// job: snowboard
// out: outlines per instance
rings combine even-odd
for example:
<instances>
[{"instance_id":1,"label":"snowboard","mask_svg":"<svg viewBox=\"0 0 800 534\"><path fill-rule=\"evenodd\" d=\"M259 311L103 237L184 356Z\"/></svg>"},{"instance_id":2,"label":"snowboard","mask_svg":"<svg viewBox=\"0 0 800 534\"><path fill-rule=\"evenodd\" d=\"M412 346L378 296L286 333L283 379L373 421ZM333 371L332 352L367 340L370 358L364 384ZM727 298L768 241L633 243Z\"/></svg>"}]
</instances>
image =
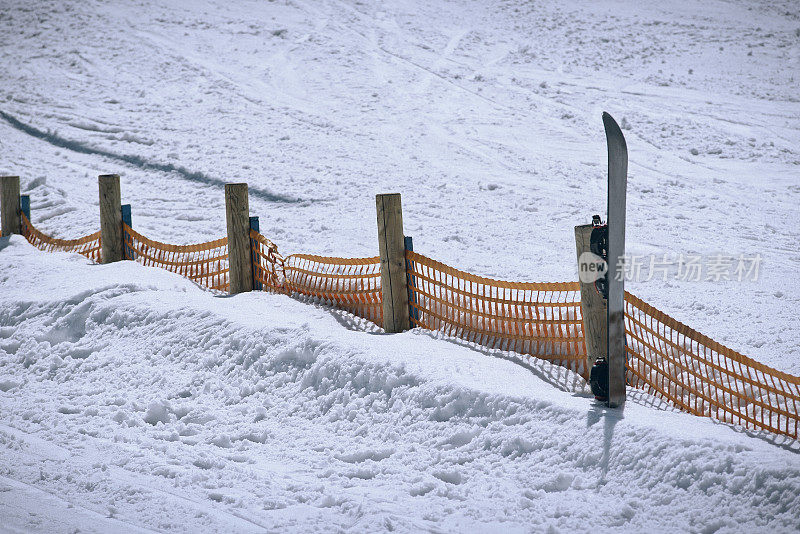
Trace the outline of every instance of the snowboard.
<instances>
[{"instance_id":1,"label":"snowboard","mask_svg":"<svg viewBox=\"0 0 800 534\"><path fill-rule=\"evenodd\" d=\"M619 126L610 114L604 112L602 116L607 141L608 157L608 189L607 212L608 237L607 252L608 256L607 285L607 317L608 407L618 407L624 403L626 396L626 362L624 308L624 280L626 199L628 156L626 142Z\"/></svg>"}]
</instances>

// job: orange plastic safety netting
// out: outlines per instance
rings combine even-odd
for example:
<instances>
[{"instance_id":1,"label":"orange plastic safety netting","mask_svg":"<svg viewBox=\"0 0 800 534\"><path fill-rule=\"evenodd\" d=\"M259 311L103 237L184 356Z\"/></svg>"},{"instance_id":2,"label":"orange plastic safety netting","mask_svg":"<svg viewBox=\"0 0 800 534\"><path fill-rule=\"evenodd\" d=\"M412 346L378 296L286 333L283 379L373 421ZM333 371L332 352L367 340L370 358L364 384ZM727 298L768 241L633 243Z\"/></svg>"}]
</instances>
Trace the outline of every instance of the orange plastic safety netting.
<instances>
[{"instance_id":1,"label":"orange plastic safety netting","mask_svg":"<svg viewBox=\"0 0 800 534\"><path fill-rule=\"evenodd\" d=\"M383 316L380 279L380 261L378 257L366 258L344 258L326 257L302 254L287 256L284 263L285 279L284 287L287 293L312 296L330 305L371 321L378 325L383 325Z\"/></svg>"},{"instance_id":2,"label":"orange plastic safety netting","mask_svg":"<svg viewBox=\"0 0 800 534\"><path fill-rule=\"evenodd\" d=\"M684 411L757 430L765 430L798 438L800 394L800 377L789 375L757 362L730 349L699 333L630 294L625 295L625 314L628 360L628 381L633 386L665 399Z\"/></svg>"},{"instance_id":3,"label":"orange plastic safety netting","mask_svg":"<svg viewBox=\"0 0 800 534\"><path fill-rule=\"evenodd\" d=\"M798 439L800 428L800 378L768 367L715 342L632 295L626 293L625 306L629 385L662 398L684 411L755 430L765 430ZM561 364L586 376L587 372L578 283L523 283L500 281L472 275L408 250L406 254L411 324L493 348L527 354ZM382 325L380 258L337 258L299 254L282 258L274 244L256 231L250 231L254 281L267 289L308 296ZM194 245L172 245L153 241L123 224L124 257L179 273L203 286L220 291L229 289L227 238ZM37 249L77 252L99 263L101 257L100 232L72 240L56 239L43 234L22 214L22 233Z\"/></svg>"},{"instance_id":4,"label":"orange plastic safety netting","mask_svg":"<svg viewBox=\"0 0 800 534\"><path fill-rule=\"evenodd\" d=\"M101 253L100 230L94 233L86 236L75 239L59 239L48 236L35 228L25 214L21 212L22 233L27 240L33 245L41 250L52 251L74 252L83 255L91 260L99 263L101 259Z\"/></svg>"},{"instance_id":5,"label":"orange plastic safety netting","mask_svg":"<svg viewBox=\"0 0 800 534\"><path fill-rule=\"evenodd\" d=\"M202 286L216 290L225 291L229 289L229 268L227 246L227 237L199 244L185 245L177 245L167 244L152 240L140 234L127 225L123 223L124 259L131 259L148 266L156 266L182 275Z\"/></svg>"},{"instance_id":6,"label":"orange plastic safety netting","mask_svg":"<svg viewBox=\"0 0 800 534\"><path fill-rule=\"evenodd\" d=\"M283 291L285 278L284 265L284 260L278 252L277 246L257 231L250 229L251 250L253 265L253 278L256 285L256 289L269 289L275 291Z\"/></svg>"},{"instance_id":7,"label":"orange plastic safety netting","mask_svg":"<svg viewBox=\"0 0 800 534\"><path fill-rule=\"evenodd\" d=\"M580 290L578 282L560 283L522 283L501 281L477 276L453 268L414 252L406 251L408 281L410 289L410 315L412 325L435 330L485 346L530 355L549 360L585 374L586 355L580 307Z\"/></svg>"}]
</instances>

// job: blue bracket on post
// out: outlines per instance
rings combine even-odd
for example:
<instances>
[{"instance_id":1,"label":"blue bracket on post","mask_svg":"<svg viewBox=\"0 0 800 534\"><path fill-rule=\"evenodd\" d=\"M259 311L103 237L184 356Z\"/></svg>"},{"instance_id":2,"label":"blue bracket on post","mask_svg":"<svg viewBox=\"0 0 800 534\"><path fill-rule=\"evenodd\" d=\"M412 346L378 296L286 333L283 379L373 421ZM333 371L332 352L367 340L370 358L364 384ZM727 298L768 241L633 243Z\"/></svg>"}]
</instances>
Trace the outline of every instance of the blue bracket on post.
<instances>
[{"instance_id":1,"label":"blue bracket on post","mask_svg":"<svg viewBox=\"0 0 800 534\"><path fill-rule=\"evenodd\" d=\"M25 214L26 218L30 221L30 195L20 195L20 208L22 213Z\"/></svg>"},{"instance_id":2,"label":"blue bracket on post","mask_svg":"<svg viewBox=\"0 0 800 534\"><path fill-rule=\"evenodd\" d=\"M410 328L412 329L417 326L415 322L419 320L419 311L416 305L417 304L416 295L416 277L407 273L411 270L411 262L406 260L407 281L408 293ZM409 236L405 236L404 239L405 250L413 252L413 237Z\"/></svg>"},{"instance_id":3,"label":"blue bracket on post","mask_svg":"<svg viewBox=\"0 0 800 534\"><path fill-rule=\"evenodd\" d=\"M29 195L20 195L20 210L25 216L28 221L30 221L30 199ZM26 232L25 227L25 223L21 221L21 229L23 234L27 233Z\"/></svg>"},{"instance_id":4,"label":"blue bracket on post","mask_svg":"<svg viewBox=\"0 0 800 534\"><path fill-rule=\"evenodd\" d=\"M261 270L260 260L253 251L253 242L251 238L251 259L252 265L253 287L254 290L263 290L263 284L259 281L258 276ZM249 219L250 229L260 233L259 217L255 216L251 216Z\"/></svg>"},{"instance_id":5,"label":"blue bracket on post","mask_svg":"<svg viewBox=\"0 0 800 534\"><path fill-rule=\"evenodd\" d=\"M134 259L133 251L128 244L128 237L123 226L122 234L123 242L122 247L123 255L123 259L132 260ZM131 204L125 204L121 206L121 214L123 223L132 228Z\"/></svg>"}]
</instances>

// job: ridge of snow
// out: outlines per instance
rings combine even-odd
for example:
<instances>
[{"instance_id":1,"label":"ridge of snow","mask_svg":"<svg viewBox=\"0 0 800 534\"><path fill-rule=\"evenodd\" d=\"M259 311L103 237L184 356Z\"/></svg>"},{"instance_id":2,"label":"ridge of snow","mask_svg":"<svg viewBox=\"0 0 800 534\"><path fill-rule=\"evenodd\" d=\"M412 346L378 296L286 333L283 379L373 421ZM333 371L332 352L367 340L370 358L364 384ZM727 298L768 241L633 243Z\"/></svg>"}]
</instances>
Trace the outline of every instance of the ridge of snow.
<instances>
[{"instance_id":1,"label":"ridge of snow","mask_svg":"<svg viewBox=\"0 0 800 534\"><path fill-rule=\"evenodd\" d=\"M0 302L0 379L11 386L0 394L3 476L16 482L0 482L0 513L20 528L36 530L19 509L19 484L27 493L44 491L60 501L41 511L67 506L63 522L86 527L86 514L98 513L130 527L166 531L332 530L483 530L526 531L530 529L579 530L589 524L614 530L793 530L799 513L800 466L794 441L745 432L673 410L648 395L633 394L623 413L599 406L568 371L538 360L510 361L504 355L417 330L391 336L346 313L259 291L227 298L204 291L177 275L129 262L97 266L76 255L39 252L19 236L3 239Z\"/></svg>"}]
</instances>

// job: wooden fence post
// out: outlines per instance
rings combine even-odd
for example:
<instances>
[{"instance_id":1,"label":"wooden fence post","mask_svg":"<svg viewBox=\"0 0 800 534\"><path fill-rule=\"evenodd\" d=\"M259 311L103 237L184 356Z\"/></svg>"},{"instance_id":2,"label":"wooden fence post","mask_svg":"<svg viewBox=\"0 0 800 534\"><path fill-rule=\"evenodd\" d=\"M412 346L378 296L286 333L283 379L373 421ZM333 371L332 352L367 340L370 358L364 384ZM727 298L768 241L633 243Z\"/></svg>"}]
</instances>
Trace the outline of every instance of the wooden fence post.
<instances>
[{"instance_id":1,"label":"wooden fence post","mask_svg":"<svg viewBox=\"0 0 800 534\"><path fill-rule=\"evenodd\" d=\"M598 358L605 358L607 354L607 302L596 289L591 276L580 276L581 306L583 329L587 355L587 372ZM575 235L579 274L581 273L581 269L588 270L591 266L585 254L591 254L590 245L590 239L594 226L590 224L575 226Z\"/></svg>"},{"instance_id":2,"label":"wooden fence post","mask_svg":"<svg viewBox=\"0 0 800 534\"><path fill-rule=\"evenodd\" d=\"M120 178L117 174L99 175L98 181L99 185L99 197L102 255L102 263L110 263L119 261L123 259L122 248L122 224Z\"/></svg>"},{"instance_id":3,"label":"wooden fence post","mask_svg":"<svg viewBox=\"0 0 800 534\"><path fill-rule=\"evenodd\" d=\"M404 238L402 217L401 194L378 194L376 198L376 202L381 272L381 287L383 306L383 328L388 333L395 333L407 330L409 326L409 310Z\"/></svg>"},{"instance_id":4,"label":"wooden fence post","mask_svg":"<svg viewBox=\"0 0 800 534\"><path fill-rule=\"evenodd\" d=\"M253 290L253 283L250 238L249 207L248 188L247 183L227 183L225 187L225 198L228 244L230 295Z\"/></svg>"},{"instance_id":5,"label":"wooden fence post","mask_svg":"<svg viewBox=\"0 0 800 534\"><path fill-rule=\"evenodd\" d=\"M21 235L20 199L20 180L18 176L4 176L0 178L2 182L0 185L0 215L2 218L2 235L7 236L13 233Z\"/></svg>"}]
</instances>

